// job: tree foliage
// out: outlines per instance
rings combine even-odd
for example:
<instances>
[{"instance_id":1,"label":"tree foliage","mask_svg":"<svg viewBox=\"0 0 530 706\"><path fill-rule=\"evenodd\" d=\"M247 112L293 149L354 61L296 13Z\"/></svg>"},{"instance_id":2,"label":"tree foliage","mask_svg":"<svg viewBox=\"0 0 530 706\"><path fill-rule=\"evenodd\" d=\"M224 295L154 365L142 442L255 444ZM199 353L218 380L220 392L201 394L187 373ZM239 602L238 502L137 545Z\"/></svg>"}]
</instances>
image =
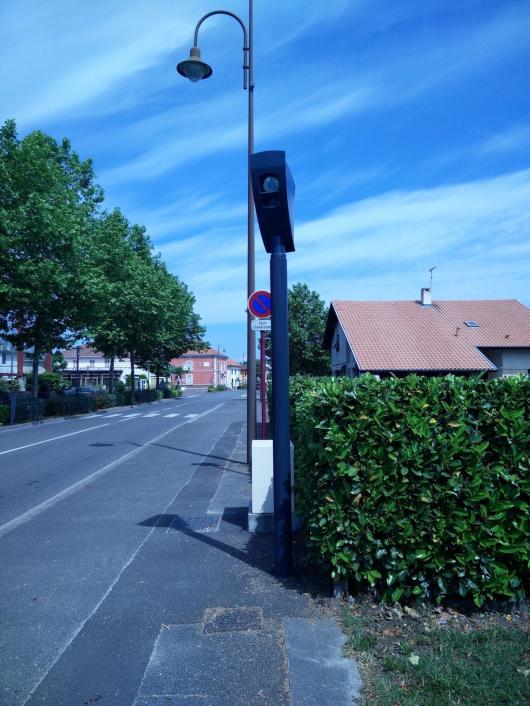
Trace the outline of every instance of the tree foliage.
<instances>
[{"instance_id":1,"label":"tree foliage","mask_svg":"<svg viewBox=\"0 0 530 706\"><path fill-rule=\"evenodd\" d=\"M39 354L70 342L83 325L83 294L85 255L83 244L102 194L93 181L94 177L90 160L82 162L65 139L60 143L39 131L33 132L20 141L17 136L15 122L7 121L0 129L0 236L2 243L0 263L0 326L6 339L18 347L34 347L34 390L36 385Z\"/></svg>"},{"instance_id":2,"label":"tree foliage","mask_svg":"<svg viewBox=\"0 0 530 706\"><path fill-rule=\"evenodd\" d=\"M331 365L329 352L324 350L322 346L327 316L327 311L325 303L316 291L312 290L304 283L299 282L290 287L288 293L289 341L289 365L291 375L304 374L316 376L330 375ZM270 337L267 336L267 356L270 357Z\"/></svg>"},{"instance_id":3,"label":"tree foliage","mask_svg":"<svg viewBox=\"0 0 530 706\"><path fill-rule=\"evenodd\" d=\"M118 208L111 212L101 210L103 191L96 185L91 160L81 161L66 139L60 143L38 130L19 140L14 121L7 121L0 130L0 334L19 348L34 348L34 378L36 383L39 354L83 340L89 342L113 361L115 357L130 357L132 378L135 363L143 364L157 374L166 370L170 360L191 347L201 347L204 330L194 309L195 297L180 279L169 272L159 256L154 254L152 244L143 226L131 224Z\"/></svg>"}]
</instances>

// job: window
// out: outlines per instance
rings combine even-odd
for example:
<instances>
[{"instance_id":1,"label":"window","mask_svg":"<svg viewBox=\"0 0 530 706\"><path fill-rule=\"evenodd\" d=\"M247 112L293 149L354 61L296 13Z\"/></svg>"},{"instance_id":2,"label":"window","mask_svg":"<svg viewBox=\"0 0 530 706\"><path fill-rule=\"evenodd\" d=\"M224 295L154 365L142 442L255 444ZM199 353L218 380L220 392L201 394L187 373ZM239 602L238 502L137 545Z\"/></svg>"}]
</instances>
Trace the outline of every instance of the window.
<instances>
[{"instance_id":1,"label":"window","mask_svg":"<svg viewBox=\"0 0 530 706\"><path fill-rule=\"evenodd\" d=\"M210 362L208 361L204 361L203 364L204 367L208 367L210 366Z\"/></svg>"},{"instance_id":2,"label":"window","mask_svg":"<svg viewBox=\"0 0 530 706\"><path fill-rule=\"evenodd\" d=\"M335 350L338 352L340 349L340 339L339 332L337 332L335 342Z\"/></svg>"},{"instance_id":3,"label":"window","mask_svg":"<svg viewBox=\"0 0 530 706\"><path fill-rule=\"evenodd\" d=\"M191 374L186 374L186 384L188 385L192 385L193 383L193 375Z\"/></svg>"},{"instance_id":4,"label":"window","mask_svg":"<svg viewBox=\"0 0 530 706\"><path fill-rule=\"evenodd\" d=\"M464 322L467 327L473 328L477 328L479 327L479 323L477 321L473 320L467 320Z\"/></svg>"},{"instance_id":5,"label":"window","mask_svg":"<svg viewBox=\"0 0 530 706\"><path fill-rule=\"evenodd\" d=\"M89 366L92 370L95 366L95 361L94 359L90 359L89 362Z\"/></svg>"},{"instance_id":6,"label":"window","mask_svg":"<svg viewBox=\"0 0 530 706\"><path fill-rule=\"evenodd\" d=\"M192 361L186 361L186 362L183 367L185 371L190 372L193 370L193 365Z\"/></svg>"}]
</instances>

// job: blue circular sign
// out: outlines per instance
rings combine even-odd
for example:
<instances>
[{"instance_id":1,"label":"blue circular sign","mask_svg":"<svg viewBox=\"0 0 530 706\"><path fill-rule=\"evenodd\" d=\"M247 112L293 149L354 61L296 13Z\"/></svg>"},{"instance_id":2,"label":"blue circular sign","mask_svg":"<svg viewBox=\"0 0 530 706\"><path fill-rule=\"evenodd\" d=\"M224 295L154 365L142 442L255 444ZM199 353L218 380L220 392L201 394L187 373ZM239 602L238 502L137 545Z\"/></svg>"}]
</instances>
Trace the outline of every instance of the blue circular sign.
<instances>
[{"instance_id":1,"label":"blue circular sign","mask_svg":"<svg viewBox=\"0 0 530 706\"><path fill-rule=\"evenodd\" d=\"M248 304L248 309L252 315L258 318L269 318L271 315L271 296L270 292L263 290L258 290L249 297Z\"/></svg>"}]
</instances>

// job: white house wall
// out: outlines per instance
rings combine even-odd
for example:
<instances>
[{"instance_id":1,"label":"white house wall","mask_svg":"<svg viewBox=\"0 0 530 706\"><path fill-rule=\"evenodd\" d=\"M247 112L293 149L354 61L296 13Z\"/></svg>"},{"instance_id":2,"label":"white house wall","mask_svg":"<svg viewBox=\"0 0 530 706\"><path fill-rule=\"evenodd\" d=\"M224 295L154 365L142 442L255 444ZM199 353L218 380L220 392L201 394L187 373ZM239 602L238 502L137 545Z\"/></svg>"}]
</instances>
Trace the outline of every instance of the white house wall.
<instances>
[{"instance_id":1,"label":"white house wall","mask_svg":"<svg viewBox=\"0 0 530 706\"><path fill-rule=\"evenodd\" d=\"M90 371L108 371L110 367L110 359L99 355L85 356L79 356L79 371L81 375ZM127 377L130 373L131 368L129 359L121 359L115 358L114 365L115 372L120 372L120 381L125 382ZM157 379L155 375L135 365L135 377L138 378L143 375L152 382ZM72 358L65 358L67 365L67 370L73 372L77 372L77 359L75 356Z\"/></svg>"},{"instance_id":2,"label":"white house wall","mask_svg":"<svg viewBox=\"0 0 530 706\"><path fill-rule=\"evenodd\" d=\"M358 369L356 365L355 360L344 332L338 321L334 330L331 349L332 373L334 376L341 375L346 375L350 377L354 377L358 375ZM337 337L338 335L338 351L336 350Z\"/></svg>"},{"instance_id":3,"label":"white house wall","mask_svg":"<svg viewBox=\"0 0 530 706\"><path fill-rule=\"evenodd\" d=\"M507 348L503 349L484 349L484 353L493 363L498 369L490 373L490 377L502 377L521 374L528 375L530 372L530 348Z\"/></svg>"}]
</instances>

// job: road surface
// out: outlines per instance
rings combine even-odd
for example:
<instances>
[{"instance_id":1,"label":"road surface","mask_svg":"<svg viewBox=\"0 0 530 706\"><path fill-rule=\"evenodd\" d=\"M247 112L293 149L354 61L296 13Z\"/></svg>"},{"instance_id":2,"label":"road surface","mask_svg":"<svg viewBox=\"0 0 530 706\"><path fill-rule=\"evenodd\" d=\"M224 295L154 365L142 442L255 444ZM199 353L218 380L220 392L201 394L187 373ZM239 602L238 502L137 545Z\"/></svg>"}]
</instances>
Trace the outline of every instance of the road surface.
<instances>
[{"instance_id":1,"label":"road surface","mask_svg":"<svg viewBox=\"0 0 530 706\"><path fill-rule=\"evenodd\" d=\"M245 396L240 390L213 394L187 392L184 398L0 430L0 705L48 704L70 706L96 703L114 706L133 704L161 625L175 621L175 584L180 584L180 595L188 596L192 613L194 586L185 586L186 566L178 562L179 534L167 534L171 507L199 469L205 478L200 492L211 504L244 422ZM168 559L168 540L175 546L175 563ZM195 499L183 496L193 516ZM203 517L208 504L200 509Z\"/></svg>"}]
</instances>

